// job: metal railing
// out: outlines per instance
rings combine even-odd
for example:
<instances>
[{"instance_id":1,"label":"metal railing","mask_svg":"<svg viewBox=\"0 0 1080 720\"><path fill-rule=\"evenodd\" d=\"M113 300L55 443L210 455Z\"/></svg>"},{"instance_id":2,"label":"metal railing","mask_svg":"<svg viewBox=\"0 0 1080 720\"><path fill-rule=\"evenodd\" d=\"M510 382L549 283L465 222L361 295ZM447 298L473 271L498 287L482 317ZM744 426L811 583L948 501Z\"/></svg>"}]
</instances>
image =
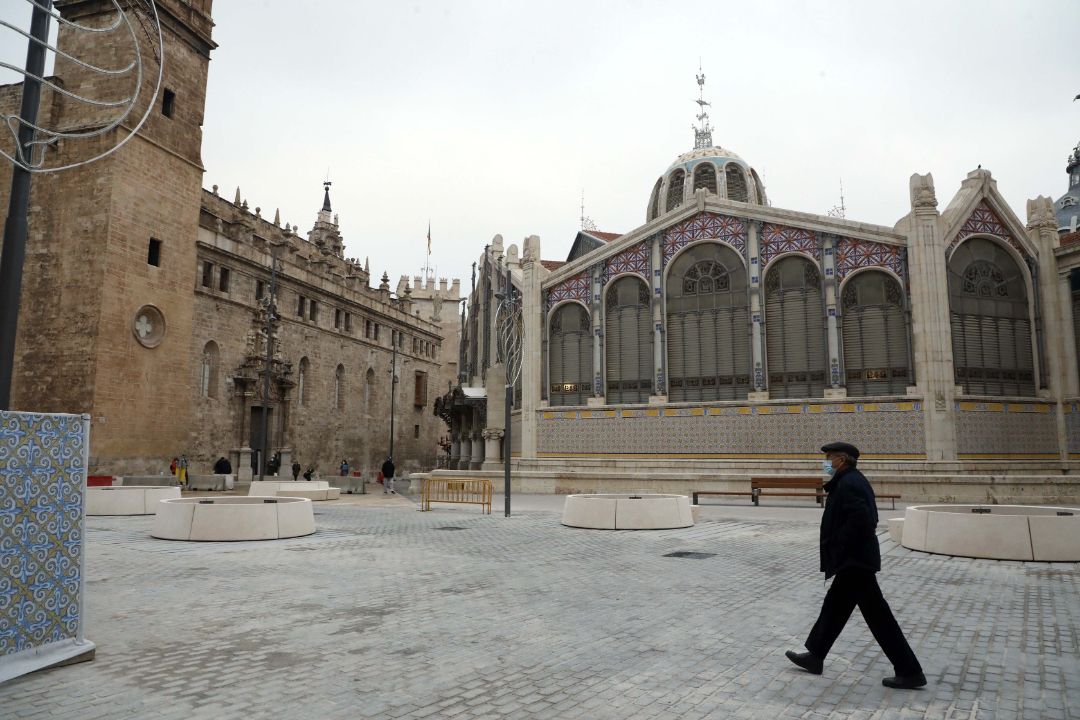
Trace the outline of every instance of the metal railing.
<instances>
[{"instance_id":1,"label":"metal railing","mask_svg":"<svg viewBox=\"0 0 1080 720\"><path fill-rule=\"evenodd\" d=\"M493 487L490 480L482 479L465 479L437 478L428 477L424 479L422 489L421 511L429 511L432 502L480 505L486 514L490 514L492 510L492 503Z\"/></svg>"}]
</instances>

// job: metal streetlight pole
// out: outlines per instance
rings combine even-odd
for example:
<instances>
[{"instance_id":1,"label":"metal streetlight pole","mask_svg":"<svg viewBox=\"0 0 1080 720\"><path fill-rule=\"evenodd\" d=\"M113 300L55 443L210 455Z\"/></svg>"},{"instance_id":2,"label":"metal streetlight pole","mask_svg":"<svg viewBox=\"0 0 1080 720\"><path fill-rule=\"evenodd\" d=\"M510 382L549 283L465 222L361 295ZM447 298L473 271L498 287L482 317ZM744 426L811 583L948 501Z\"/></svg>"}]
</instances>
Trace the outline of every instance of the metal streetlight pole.
<instances>
[{"instance_id":1,"label":"metal streetlight pole","mask_svg":"<svg viewBox=\"0 0 1080 720\"><path fill-rule=\"evenodd\" d=\"M28 216L31 185L31 172L17 161L13 167L9 204L0 259L0 410L10 410L10 393L13 371L22 277L28 231ZM40 100L41 79L44 74L49 27L53 0L39 0L33 4L33 9L22 93L16 153L28 166L32 161L31 155Z\"/></svg>"},{"instance_id":2,"label":"metal streetlight pole","mask_svg":"<svg viewBox=\"0 0 1080 720\"><path fill-rule=\"evenodd\" d=\"M511 517L511 462L512 430L511 419L514 396L514 382L510 370L510 358L505 356L504 360L506 371L504 431L504 517ZM510 306L510 312L512 316L514 303L511 269L508 262L506 269L506 285L507 301Z\"/></svg>"}]
</instances>

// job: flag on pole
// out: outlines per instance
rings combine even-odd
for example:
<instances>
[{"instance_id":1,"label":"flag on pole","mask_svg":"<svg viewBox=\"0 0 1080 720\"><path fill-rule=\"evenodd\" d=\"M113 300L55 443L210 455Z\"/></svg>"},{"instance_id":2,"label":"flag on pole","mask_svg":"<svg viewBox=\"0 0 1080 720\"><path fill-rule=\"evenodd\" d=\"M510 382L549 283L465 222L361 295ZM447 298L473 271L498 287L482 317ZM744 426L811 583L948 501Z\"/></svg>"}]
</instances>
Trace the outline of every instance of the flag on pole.
<instances>
[{"instance_id":1,"label":"flag on pole","mask_svg":"<svg viewBox=\"0 0 1080 720\"><path fill-rule=\"evenodd\" d=\"M427 235L427 254L430 255L431 251L431 233L430 220Z\"/></svg>"}]
</instances>

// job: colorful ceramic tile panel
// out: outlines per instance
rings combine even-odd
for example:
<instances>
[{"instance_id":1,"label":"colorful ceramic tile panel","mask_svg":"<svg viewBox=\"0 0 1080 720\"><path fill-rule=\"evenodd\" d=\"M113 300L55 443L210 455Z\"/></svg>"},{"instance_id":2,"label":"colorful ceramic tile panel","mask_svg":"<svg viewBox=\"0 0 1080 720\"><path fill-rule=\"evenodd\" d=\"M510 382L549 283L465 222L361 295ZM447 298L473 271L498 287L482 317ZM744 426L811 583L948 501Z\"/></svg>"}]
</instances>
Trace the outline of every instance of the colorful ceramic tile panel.
<instances>
[{"instance_id":1,"label":"colorful ceramic tile panel","mask_svg":"<svg viewBox=\"0 0 1080 720\"><path fill-rule=\"evenodd\" d=\"M695 241L705 239L718 239L732 245L745 257L746 239L746 225L742 219L708 212L703 212L667 230L664 235L662 249L662 262L664 266L684 246Z\"/></svg>"},{"instance_id":2,"label":"colorful ceramic tile panel","mask_svg":"<svg viewBox=\"0 0 1080 720\"><path fill-rule=\"evenodd\" d=\"M988 234L999 238L1007 242L1026 258L1030 255L1023 246L1012 234L985 200L981 200L973 211L971 215L961 227L956 236L947 248L946 255L949 256L958 244L967 237L976 234Z\"/></svg>"},{"instance_id":3,"label":"colorful ceramic tile panel","mask_svg":"<svg viewBox=\"0 0 1080 720\"><path fill-rule=\"evenodd\" d=\"M0 657L58 641L78 638L81 627L81 601L84 499L87 423L79 416L0 412Z\"/></svg>"},{"instance_id":4,"label":"colorful ceramic tile panel","mask_svg":"<svg viewBox=\"0 0 1080 720\"><path fill-rule=\"evenodd\" d=\"M590 302L590 281L588 271L582 271L547 290L545 297L545 309L549 309L564 300L578 300L588 306Z\"/></svg>"},{"instance_id":5,"label":"colorful ceramic tile panel","mask_svg":"<svg viewBox=\"0 0 1080 720\"><path fill-rule=\"evenodd\" d=\"M606 286L611 278L624 273L635 273L648 283L651 250L649 241L643 241L605 260L602 275L602 284Z\"/></svg>"},{"instance_id":6,"label":"colorful ceramic tile panel","mask_svg":"<svg viewBox=\"0 0 1080 720\"><path fill-rule=\"evenodd\" d=\"M837 242L836 259L836 274L838 281L842 281L844 277L853 271L869 267L880 267L892 270L907 283L906 248L900 246L842 237Z\"/></svg>"},{"instance_id":7,"label":"colorful ceramic tile panel","mask_svg":"<svg viewBox=\"0 0 1080 720\"><path fill-rule=\"evenodd\" d=\"M787 252L803 252L820 261L821 257L821 247L816 234L812 231L804 229L764 223L760 243L761 268L767 266L772 258Z\"/></svg>"}]
</instances>

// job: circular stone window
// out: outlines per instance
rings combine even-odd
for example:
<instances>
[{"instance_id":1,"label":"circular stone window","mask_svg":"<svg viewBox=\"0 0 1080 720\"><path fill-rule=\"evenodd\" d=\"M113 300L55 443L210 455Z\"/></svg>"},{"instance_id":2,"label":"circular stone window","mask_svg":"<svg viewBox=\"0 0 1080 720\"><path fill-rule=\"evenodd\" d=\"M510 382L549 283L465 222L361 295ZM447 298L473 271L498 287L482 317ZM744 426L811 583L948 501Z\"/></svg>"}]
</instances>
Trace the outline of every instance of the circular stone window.
<instances>
[{"instance_id":1,"label":"circular stone window","mask_svg":"<svg viewBox=\"0 0 1080 720\"><path fill-rule=\"evenodd\" d=\"M152 305L143 305L135 314L133 319L132 330L137 341L146 348L154 348L161 343L165 335L166 326L164 317L158 308Z\"/></svg>"}]
</instances>

